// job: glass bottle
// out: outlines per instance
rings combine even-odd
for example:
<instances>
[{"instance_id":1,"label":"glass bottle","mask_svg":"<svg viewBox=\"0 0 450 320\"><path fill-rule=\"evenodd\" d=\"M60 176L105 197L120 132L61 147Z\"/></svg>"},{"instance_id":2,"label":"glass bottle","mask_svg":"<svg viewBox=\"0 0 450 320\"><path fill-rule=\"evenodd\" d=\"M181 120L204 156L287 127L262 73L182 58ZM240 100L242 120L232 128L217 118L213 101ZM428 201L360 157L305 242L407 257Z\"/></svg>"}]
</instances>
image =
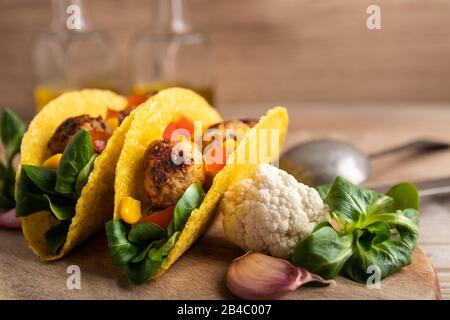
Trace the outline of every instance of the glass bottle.
<instances>
[{"instance_id":1,"label":"glass bottle","mask_svg":"<svg viewBox=\"0 0 450 320\"><path fill-rule=\"evenodd\" d=\"M41 32L35 35L32 50L32 58L35 76L35 82L34 95L37 112L51 99L66 91L87 88L101 88L118 90L120 85L117 58L112 42L107 33L92 30L87 16L87 11L82 0L52 0L51 30L45 32Z\"/></svg>"},{"instance_id":2,"label":"glass bottle","mask_svg":"<svg viewBox=\"0 0 450 320\"><path fill-rule=\"evenodd\" d=\"M211 52L207 36L200 32L193 32L190 25L187 4L185 0L152 0L152 27L150 32L141 33L132 40L129 51L129 67L132 95L150 95L168 87L178 86L192 89L205 97L208 102L213 103L212 72L212 65Z\"/></svg>"}]
</instances>

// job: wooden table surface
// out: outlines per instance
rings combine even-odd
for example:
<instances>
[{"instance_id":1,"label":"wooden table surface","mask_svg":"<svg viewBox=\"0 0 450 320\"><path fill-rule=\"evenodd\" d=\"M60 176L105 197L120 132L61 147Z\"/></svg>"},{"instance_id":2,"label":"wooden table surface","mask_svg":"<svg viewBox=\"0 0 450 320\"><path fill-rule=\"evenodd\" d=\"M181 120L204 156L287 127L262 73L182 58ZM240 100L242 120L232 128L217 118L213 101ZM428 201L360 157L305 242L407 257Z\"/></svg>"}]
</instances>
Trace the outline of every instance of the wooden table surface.
<instances>
[{"instance_id":1,"label":"wooden table surface","mask_svg":"<svg viewBox=\"0 0 450 320\"><path fill-rule=\"evenodd\" d=\"M316 138L329 137L350 141L362 150L368 153L411 140L415 138L432 138L444 141L450 142L450 105L385 105L381 106L361 105L331 105L284 103L289 110L290 124L285 150L298 142ZM424 198L422 202L419 245L429 256L438 274L443 298L450 299L450 194L444 196ZM369 183L393 183L406 180L415 181L432 178L445 177L450 177L450 150L431 154L417 156L406 153L378 159L373 162L373 171ZM254 105L229 105L218 108L225 118L251 116L255 114L262 114L266 109L279 104L259 103Z\"/></svg>"}]
</instances>

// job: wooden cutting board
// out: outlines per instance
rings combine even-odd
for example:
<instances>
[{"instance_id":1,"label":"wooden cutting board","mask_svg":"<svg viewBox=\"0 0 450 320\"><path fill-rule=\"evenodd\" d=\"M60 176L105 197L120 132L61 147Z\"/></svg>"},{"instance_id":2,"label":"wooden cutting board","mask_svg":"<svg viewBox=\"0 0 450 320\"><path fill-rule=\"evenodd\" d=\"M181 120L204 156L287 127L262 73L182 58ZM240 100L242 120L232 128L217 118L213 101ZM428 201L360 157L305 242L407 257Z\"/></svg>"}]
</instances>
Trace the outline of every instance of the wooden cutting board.
<instances>
[{"instance_id":1,"label":"wooden cutting board","mask_svg":"<svg viewBox=\"0 0 450 320\"><path fill-rule=\"evenodd\" d=\"M62 260L46 263L40 262L26 246L22 234L17 231L0 230L0 299L228 299L233 297L228 291L224 282L224 276L230 261L244 253L240 249L227 242L221 228L221 222L218 218L203 237L162 277L143 286L131 286L122 272L113 266L108 251L105 237L103 233L94 236ZM438 280L430 261L421 249L417 248L414 253L413 263L382 281L380 289L369 289L364 285L358 284L343 278L338 278L335 284L328 287L305 286L286 296L285 299L438 299L440 295ZM66 284L69 274L65 273L69 265L78 265L81 271L81 290L68 290Z\"/></svg>"}]
</instances>

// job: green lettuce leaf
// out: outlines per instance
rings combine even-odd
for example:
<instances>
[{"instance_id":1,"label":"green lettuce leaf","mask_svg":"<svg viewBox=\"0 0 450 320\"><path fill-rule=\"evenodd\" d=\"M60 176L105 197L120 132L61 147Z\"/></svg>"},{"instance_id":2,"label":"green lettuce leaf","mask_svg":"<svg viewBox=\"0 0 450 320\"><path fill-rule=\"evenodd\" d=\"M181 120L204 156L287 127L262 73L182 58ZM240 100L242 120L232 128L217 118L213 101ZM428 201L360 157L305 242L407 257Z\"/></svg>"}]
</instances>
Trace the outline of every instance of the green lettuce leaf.
<instances>
[{"instance_id":1,"label":"green lettuce leaf","mask_svg":"<svg viewBox=\"0 0 450 320\"><path fill-rule=\"evenodd\" d=\"M414 221L418 221L418 212L413 209L408 209L400 214L411 220L409 227L404 225L397 225L392 232L391 227L387 222L378 222L371 225L364 229L357 229L354 231L355 237L355 245L353 251L354 253L345 266L344 271L349 278L362 283L366 282L371 273L368 273L368 266L376 266L380 272L381 279L396 271L402 267L411 263L412 253L418 238L418 227Z\"/></svg>"},{"instance_id":2,"label":"green lettuce leaf","mask_svg":"<svg viewBox=\"0 0 450 320\"><path fill-rule=\"evenodd\" d=\"M175 207L174 212L174 218L168 228L168 234L170 238L174 233L183 229L193 210L200 206L203 200L204 196L204 192L200 184L191 184L186 190L182 197L178 201Z\"/></svg>"},{"instance_id":3,"label":"green lettuce leaf","mask_svg":"<svg viewBox=\"0 0 450 320\"><path fill-rule=\"evenodd\" d=\"M95 153L90 135L86 130L79 130L70 141L63 153L57 172L57 177L55 189L58 193L71 195L75 194L74 190L76 181L79 174L91 160Z\"/></svg>"},{"instance_id":4,"label":"green lettuce leaf","mask_svg":"<svg viewBox=\"0 0 450 320\"><path fill-rule=\"evenodd\" d=\"M374 266L379 268L381 279L410 263L419 233L419 197L416 187L410 183L403 183L393 186L386 195L354 185L341 177L337 177L331 186L320 187L319 192L328 206L330 218L336 222L333 226L327 222L319 223L309 236L298 242L294 250L292 258L293 263L305 267L310 271L318 274L325 278L334 278L340 273L357 282L365 282L371 274L367 267Z\"/></svg>"},{"instance_id":5,"label":"green lettuce leaf","mask_svg":"<svg viewBox=\"0 0 450 320\"><path fill-rule=\"evenodd\" d=\"M66 240L68 231L70 226L70 221L63 221L51 228L45 233L45 237L48 244L51 250L52 254L57 255L62 248Z\"/></svg>"},{"instance_id":6,"label":"green lettuce leaf","mask_svg":"<svg viewBox=\"0 0 450 320\"><path fill-rule=\"evenodd\" d=\"M161 228L157 225L153 223L144 221L132 228L128 234L128 241L134 244L144 246L156 240L160 240L166 236L166 231Z\"/></svg>"},{"instance_id":7,"label":"green lettuce leaf","mask_svg":"<svg viewBox=\"0 0 450 320\"><path fill-rule=\"evenodd\" d=\"M328 205L329 209L341 219L350 223L356 223L367 215L388 212L393 205L393 199L380 193L354 185L343 177L337 177L331 187L324 201Z\"/></svg>"},{"instance_id":8,"label":"green lettuce leaf","mask_svg":"<svg viewBox=\"0 0 450 320\"><path fill-rule=\"evenodd\" d=\"M21 141L26 129L25 125L22 121L14 112L7 108L6 108L3 113L0 119L0 135L6 154L8 165L10 167L14 157L20 150Z\"/></svg>"},{"instance_id":9,"label":"green lettuce leaf","mask_svg":"<svg viewBox=\"0 0 450 320\"><path fill-rule=\"evenodd\" d=\"M112 257L114 265L121 267L125 265L141 252L142 249L140 247L133 244L128 241L127 236L129 231L129 227L120 220L109 220L105 225L105 229L108 243L109 251Z\"/></svg>"},{"instance_id":10,"label":"green lettuce leaf","mask_svg":"<svg viewBox=\"0 0 450 320\"><path fill-rule=\"evenodd\" d=\"M324 279L333 279L338 275L347 261L352 255L353 236L351 233L340 236L331 226L328 222L324 222L317 225L310 236L299 242L294 249L292 258L292 262L297 266L301 266L313 273L321 275Z\"/></svg>"},{"instance_id":11,"label":"green lettuce leaf","mask_svg":"<svg viewBox=\"0 0 450 320\"><path fill-rule=\"evenodd\" d=\"M49 208L48 200L44 196L43 191L31 180L26 172L26 166L22 166L19 183L19 189L17 201L16 212L16 217L22 217L44 210L48 210Z\"/></svg>"},{"instance_id":12,"label":"green lettuce leaf","mask_svg":"<svg viewBox=\"0 0 450 320\"><path fill-rule=\"evenodd\" d=\"M2 162L3 157L0 157L0 209L4 210L15 207L15 179L16 173L13 164L13 159L19 152L21 143L26 127L19 117L12 111L10 109L6 108L0 117L0 144L4 145L5 155L5 163Z\"/></svg>"},{"instance_id":13,"label":"green lettuce leaf","mask_svg":"<svg viewBox=\"0 0 450 320\"><path fill-rule=\"evenodd\" d=\"M148 251L147 257L143 259L136 263L132 262L125 265L125 272L130 282L137 285L145 283L152 276L157 272L164 262L168 254L175 244L180 232L176 232L166 241L162 244L159 248L155 246L151 247Z\"/></svg>"},{"instance_id":14,"label":"green lettuce leaf","mask_svg":"<svg viewBox=\"0 0 450 320\"><path fill-rule=\"evenodd\" d=\"M81 192L84 187L87 183L89 177L94 165L97 154L94 154L89 161L85 166L79 173L76 180L75 185L75 192L78 198L81 196Z\"/></svg>"}]
</instances>

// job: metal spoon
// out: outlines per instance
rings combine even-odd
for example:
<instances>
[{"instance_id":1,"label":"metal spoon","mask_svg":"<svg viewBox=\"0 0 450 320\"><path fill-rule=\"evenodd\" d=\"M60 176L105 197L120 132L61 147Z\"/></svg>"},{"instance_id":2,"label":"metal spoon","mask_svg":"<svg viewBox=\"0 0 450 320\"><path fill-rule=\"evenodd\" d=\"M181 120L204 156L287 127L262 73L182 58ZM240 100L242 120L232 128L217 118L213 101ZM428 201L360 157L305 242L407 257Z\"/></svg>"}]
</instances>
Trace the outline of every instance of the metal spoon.
<instances>
[{"instance_id":1,"label":"metal spoon","mask_svg":"<svg viewBox=\"0 0 450 320\"><path fill-rule=\"evenodd\" d=\"M371 170L371 160L377 158L390 154L408 150L420 152L433 151L446 149L450 147L448 143L425 140L416 140L386 149L372 154L367 155L351 144L340 140L322 139L299 144L295 146L283 154L280 159L280 167L293 175L299 180L305 183L313 186L332 182L336 176L340 175L351 181L352 183L359 184L365 181L370 176Z\"/></svg>"}]
</instances>

